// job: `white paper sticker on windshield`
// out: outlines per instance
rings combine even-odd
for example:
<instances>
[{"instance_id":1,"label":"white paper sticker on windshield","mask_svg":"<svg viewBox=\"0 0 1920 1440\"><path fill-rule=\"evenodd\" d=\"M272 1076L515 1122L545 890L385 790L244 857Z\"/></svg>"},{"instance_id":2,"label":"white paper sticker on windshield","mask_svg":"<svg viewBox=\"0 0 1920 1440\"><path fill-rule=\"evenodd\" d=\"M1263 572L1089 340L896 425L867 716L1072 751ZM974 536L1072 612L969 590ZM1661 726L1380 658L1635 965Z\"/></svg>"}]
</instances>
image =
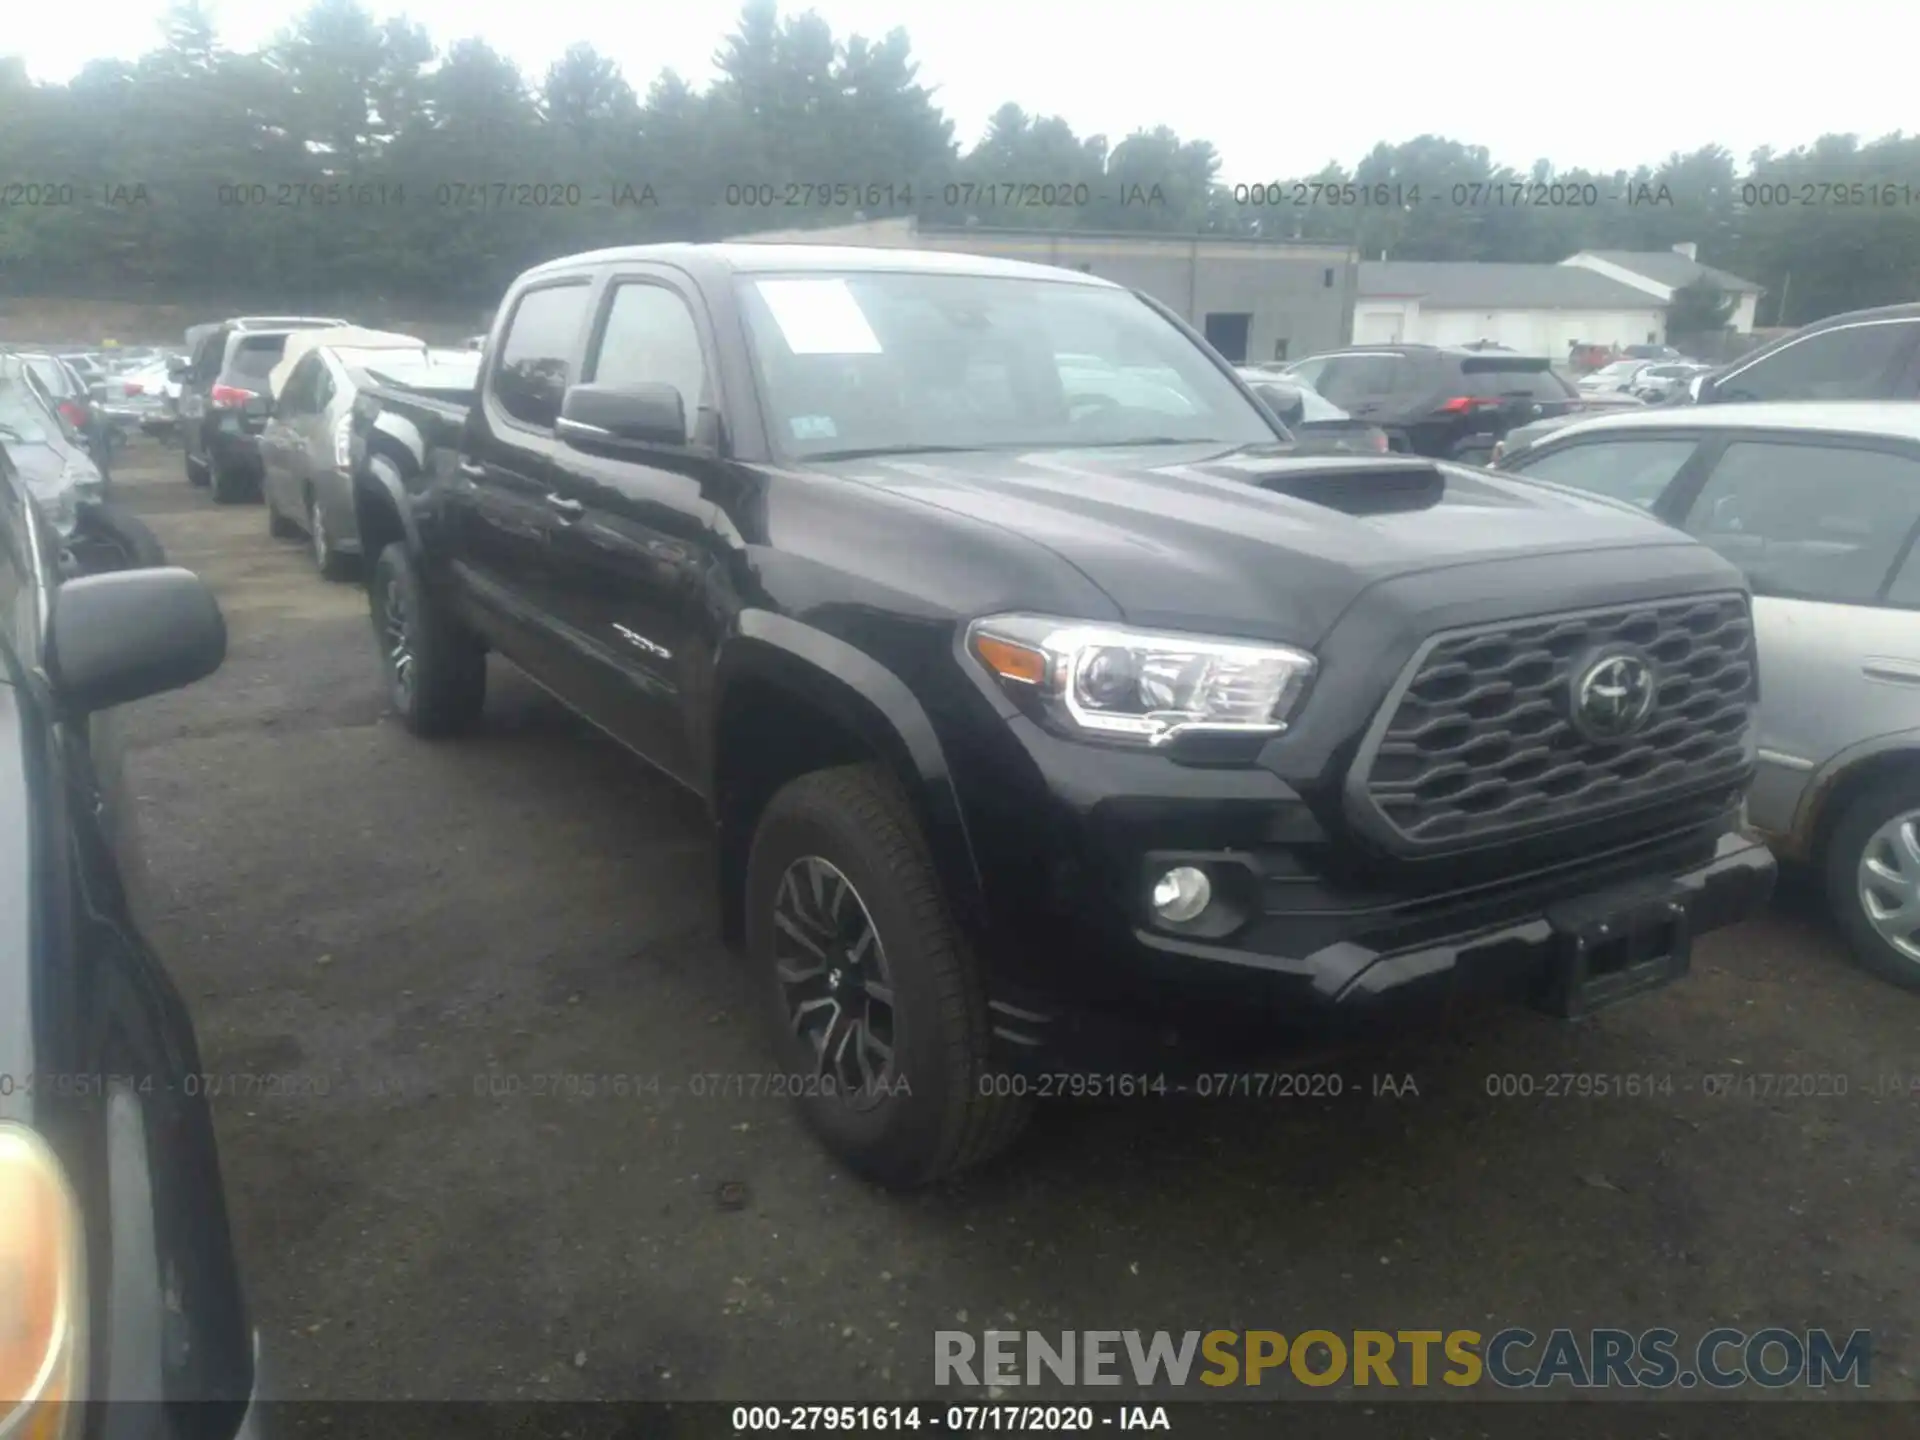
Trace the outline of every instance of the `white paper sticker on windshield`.
<instances>
[{"instance_id":1,"label":"white paper sticker on windshield","mask_svg":"<svg viewBox=\"0 0 1920 1440\"><path fill-rule=\"evenodd\" d=\"M784 279L756 281L757 288L771 311L790 349L796 354L879 354L883 349L844 279Z\"/></svg>"}]
</instances>

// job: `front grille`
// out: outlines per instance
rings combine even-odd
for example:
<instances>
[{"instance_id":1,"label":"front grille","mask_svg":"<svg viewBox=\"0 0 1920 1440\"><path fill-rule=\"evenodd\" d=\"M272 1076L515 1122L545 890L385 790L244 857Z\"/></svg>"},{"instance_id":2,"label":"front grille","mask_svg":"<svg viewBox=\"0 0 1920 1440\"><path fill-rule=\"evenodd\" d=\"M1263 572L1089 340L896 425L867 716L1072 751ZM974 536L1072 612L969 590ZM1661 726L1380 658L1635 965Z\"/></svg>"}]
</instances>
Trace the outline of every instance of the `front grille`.
<instances>
[{"instance_id":1,"label":"front grille","mask_svg":"<svg viewBox=\"0 0 1920 1440\"><path fill-rule=\"evenodd\" d=\"M1401 849L1448 849L1648 805L1743 779L1751 760L1749 726L1757 691L1752 626L1746 597L1730 594L1663 601L1526 620L1443 634L1429 641L1410 664L1383 728L1377 724L1354 764L1353 803ZM1653 666L1655 702L1637 732L1613 744L1591 740L1572 724L1574 684L1593 656L1617 649L1632 651Z\"/></svg>"}]
</instances>

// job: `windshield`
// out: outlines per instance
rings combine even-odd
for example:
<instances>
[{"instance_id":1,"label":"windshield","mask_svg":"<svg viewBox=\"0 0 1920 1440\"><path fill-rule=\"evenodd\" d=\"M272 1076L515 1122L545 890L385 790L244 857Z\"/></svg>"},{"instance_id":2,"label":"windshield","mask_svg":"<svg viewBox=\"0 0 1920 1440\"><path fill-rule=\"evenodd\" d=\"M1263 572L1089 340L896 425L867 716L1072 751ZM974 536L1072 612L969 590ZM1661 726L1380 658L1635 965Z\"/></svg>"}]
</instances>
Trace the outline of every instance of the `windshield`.
<instances>
[{"instance_id":1,"label":"windshield","mask_svg":"<svg viewBox=\"0 0 1920 1440\"><path fill-rule=\"evenodd\" d=\"M1276 443L1275 430L1204 352L1134 295L1119 289L1036 279L902 273L745 277L739 283L743 312L777 446L799 457L881 450L1071 447L1175 442Z\"/></svg>"},{"instance_id":2,"label":"windshield","mask_svg":"<svg viewBox=\"0 0 1920 1440\"><path fill-rule=\"evenodd\" d=\"M55 397L68 398L78 393L70 374L62 364L52 356L23 356L23 363L29 367Z\"/></svg>"},{"instance_id":3,"label":"windshield","mask_svg":"<svg viewBox=\"0 0 1920 1440\"><path fill-rule=\"evenodd\" d=\"M54 437L55 422L35 395L29 391L22 376L0 372L0 440L9 443L51 444Z\"/></svg>"}]
</instances>

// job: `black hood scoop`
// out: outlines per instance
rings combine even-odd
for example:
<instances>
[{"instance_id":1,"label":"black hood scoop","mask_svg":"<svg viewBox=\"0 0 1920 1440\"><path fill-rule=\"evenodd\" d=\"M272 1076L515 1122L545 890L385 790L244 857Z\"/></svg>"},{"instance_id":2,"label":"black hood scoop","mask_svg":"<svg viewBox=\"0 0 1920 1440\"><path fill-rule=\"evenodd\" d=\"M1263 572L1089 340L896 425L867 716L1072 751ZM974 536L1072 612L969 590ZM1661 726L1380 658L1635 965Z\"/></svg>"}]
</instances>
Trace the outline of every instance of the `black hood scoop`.
<instances>
[{"instance_id":1,"label":"black hood scoop","mask_svg":"<svg viewBox=\"0 0 1920 1440\"><path fill-rule=\"evenodd\" d=\"M1447 478L1432 462L1415 458L1355 458L1351 460L1340 459L1236 461L1197 465L1193 469L1233 479L1355 517L1416 511L1436 506L1446 498Z\"/></svg>"}]
</instances>

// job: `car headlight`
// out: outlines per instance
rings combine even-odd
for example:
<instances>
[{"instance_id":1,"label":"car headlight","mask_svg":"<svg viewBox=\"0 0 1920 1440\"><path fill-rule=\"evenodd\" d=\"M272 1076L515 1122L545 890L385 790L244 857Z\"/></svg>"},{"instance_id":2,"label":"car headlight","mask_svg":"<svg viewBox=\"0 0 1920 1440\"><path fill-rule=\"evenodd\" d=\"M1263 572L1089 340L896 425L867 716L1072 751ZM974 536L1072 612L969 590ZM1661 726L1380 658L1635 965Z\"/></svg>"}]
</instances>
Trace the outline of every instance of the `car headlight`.
<instances>
[{"instance_id":1,"label":"car headlight","mask_svg":"<svg viewBox=\"0 0 1920 1440\"><path fill-rule=\"evenodd\" d=\"M1313 656L1288 646L1138 630L1030 615L1003 615L976 620L967 629L967 649L1017 698L1035 703L1065 728L1088 735L1158 746L1190 733L1270 735L1282 732L1317 666Z\"/></svg>"},{"instance_id":2,"label":"car headlight","mask_svg":"<svg viewBox=\"0 0 1920 1440\"><path fill-rule=\"evenodd\" d=\"M0 1408L0 1437L50 1439L78 1430L84 1409L87 1344L84 1224L74 1193L56 1156L39 1134L11 1122L0 1122L0 1277Z\"/></svg>"}]
</instances>

